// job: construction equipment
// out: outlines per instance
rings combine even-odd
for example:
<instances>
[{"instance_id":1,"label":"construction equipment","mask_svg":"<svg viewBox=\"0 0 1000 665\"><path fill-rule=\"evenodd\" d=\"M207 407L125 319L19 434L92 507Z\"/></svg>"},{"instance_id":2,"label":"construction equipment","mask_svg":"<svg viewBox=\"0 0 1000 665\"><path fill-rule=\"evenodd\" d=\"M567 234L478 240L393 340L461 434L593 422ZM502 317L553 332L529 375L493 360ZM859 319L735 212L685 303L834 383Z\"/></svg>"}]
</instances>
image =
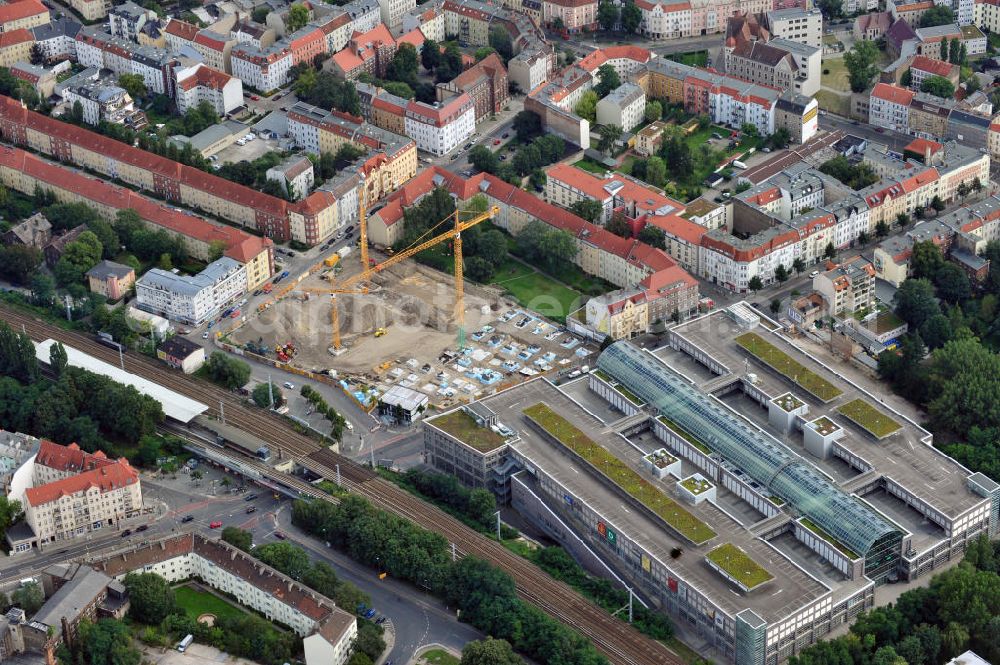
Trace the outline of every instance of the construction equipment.
<instances>
[{"instance_id":1,"label":"construction equipment","mask_svg":"<svg viewBox=\"0 0 1000 665\"><path fill-rule=\"evenodd\" d=\"M339 254L334 254L324 259L323 264L327 267L333 267L339 262L340 258Z\"/></svg>"},{"instance_id":2,"label":"construction equipment","mask_svg":"<svg viewBox=\"0 0 1000 665\"><path fill-rule=\"evenodd\" d=\"M378 338L387 334L387 330L385 328L379 327L381 328L377 328L374 332L374 338Z\"/></svg>"},{"instance_id":3,"label":"construction equipment","mask_svg":"<svg viewBox=\"0 0 1000 665\"><path fill-rule=\"evenodd\" d=\"M452 240L454 244L456 300L454 314L458 330L458 346L463 349L465 345L464 310L464 286L461 232L470 228L499 214L499 206L493 206L484 212L462 211L456 210L450 217L454 219L454 227L423 242L418 242L404 250L399 251L380 263L369 265L367 253L367 236L364 230L361 236L362 271L344 280L331 289L305 289L306 292L324 293L331 295L332 352L339 352L342 348L339 323L339 314L336 302L336 293L367 294L367 288L363 287L359 290L349 288L354 285L368 280L373 275L440 243ZM361 229L365 226L364 195L362 195L361 218ZM463 213L474 215L463 221ZM445 219L440 222L438 227L449 220Z\"/></svg>"}]
</instances>

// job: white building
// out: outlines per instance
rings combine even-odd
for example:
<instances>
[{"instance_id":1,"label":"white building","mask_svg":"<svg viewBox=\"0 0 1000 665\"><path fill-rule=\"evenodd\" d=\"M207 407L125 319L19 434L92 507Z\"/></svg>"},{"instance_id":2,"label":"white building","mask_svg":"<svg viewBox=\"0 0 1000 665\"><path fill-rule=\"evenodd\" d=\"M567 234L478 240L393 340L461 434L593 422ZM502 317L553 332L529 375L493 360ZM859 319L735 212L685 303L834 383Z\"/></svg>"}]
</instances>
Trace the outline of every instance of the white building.
<instances>
[{"instance_id":1,"label":"white building","mask_svg":"<svg viewBox=\"0 0 1000 665\"><path fill-rule=\"evenodd\" d=\"M884 83L877 83L870 93L869 108L869 124L909 134L909 108L915 93L910 90L897 86Z\"/></svg>"},{"instance_id":2,"label":"white building","mask_svg":"<svg viewBox=\"0 0 1000 665\"><path fill-rule=\"evenodd\" d=\"M689 36L691 32L692 18L692 8L689 2L661 2L642 0L637 0L636 5L640 8L642 17L639 28L641 33L652 39L663 39Z\"/></svg>"},{"instance_id":3,"label":"white building","mask_svg":"<svg viewBox=\"0 0 1000 665\"><path fill-rule=\"evenodd\" d=\"M633 83L625 83L614 90L605 97L599 100L596 107L596 115L597 123L603 125L616 125L627 132L643 122L646 101L646 97L641 87Z\"/></svg>"},{"instance_id":4,"label":"white building","mask_svg":"<svg viewBox=\"0 0 1000 665\"><path fill-rule=\"evenodd\" d=\"M136 282L136 296L139 307L172 320L192 325L198 325L213 317L227 305L245 293L248 286L245 265L224 256L210 264L196 276L185 276L158 269L151 269Z\"/></svg>"},{"instance_id":5,"label":"white building","mask_svg":"<svg viewBox=\"0 0 1000 665\"><path fill-rule=\"evenodd\" d=\"M113 36L94 27L84 27L76 35L77 63L85 67L94 67L111 70L115 75L134 74L142 76L145 84L151 93L173 96L173 81L172 70L180 64L176 57L169 51L148 46L140 46L128 40Z\"/></svg>"},{"instance_id":6,"label":"white building","mask_svg":"<svg viewBox=\"0 0 1000 665\"><path fill-rule=\"evenodd\" d=\"M290 157L266 171L267 180L277 181L284 187L290 199L294 201L304 198L310 191L315 181L314 168L308 157L300 155Z\"/></svg>"},{"instance_id":7,"label":"white building","mask_svg":"<svg viewBox=\"0 0 1000 665\"><path fill-rule=\"evenodd\" d=\"M475 107L468 94L464 92L445 101L432 105L411 100L406 107L405 126L406 134L416 142L418 149L437 155L445 155L468 139L475 131Z\"/></svg>"},{"instance_id":8,"label":"white building","mask_svg":"<svg viewBox=\"0 0 1000 665\"><path fill-rule=\"evenodd\" d=\"M772 36L786 39L816 48L821 48L822 42L823 17L819 9L806 9L795 7L796 8L778 9L766 13L767 25Z\"/></svg>"},{"instance_id":9,"label":"white building","mask_svg":"<svg viewBox=\"0 0 1000 665\"><path fill-rule=\"evenodd\" d=\"M389 29L393 35L397 35L401 34L402 28L402 16L416 7L416 0L378 0L381 20Z\"/></svg>"},{"instance_id":10,"label":"white building","mask_svg":"<svg viewBox=\"0 0 1000 665\"><path fill-rule=\"evenodd\" d=\"M7 431L0 429L0 485L7 499L19 501L24 505L24 491L32 485L32 476L34 460L42 442L37 438L26 434Z\"/></svg>"},{"instance_id":11,"label":"white building","mask_svg":"<svg viewBox=\"0 0 1000 665\"><path fill-rule=\"evenodd\" d=\"M129 1L111 8L108 13L111 35L134 42L138 42L138 36L145 23L157 20L156 12L139 6L135 2Z\"/></svg>"},{"instance_id":12,"label":"white building","mask_svg":"<svg viewBox=\"0 0 1000 665\"><path fill-rule=\"evenodd\" d=\"M77 22L68 18L61 18L31 29L31 32L36 44L46 61L61 59L76 60L76 36L82 26Z\"/></svg>"},{"instance_id":13,"label":"white building","mask_svg":"<svg viewBox=\"0 0 1000 665\"><path fill-rule=\"evenodd\" d=\"M82 451L75 443L65 447L42 439L34 462L31 487L24 489L25 522L34 532L33 542L25 548L23 540L18 544L18 551L25 551L34 545L71 539L89 532L116 526L121 520L140 513L142 509L142 495L139 474L124 458L112 461L101 452L90 454Z\"/></svg>"},{"instance_id":14,"label":"white building","mask_svg":"<svg viewBox=\"0 0 1000 665\"><path fill-rule=\"evenodd\" d=\"M868 310L875 302L875 268L871 262L858 255L845 261L831 270L824 271L813 278L813 289L823 297L827 316L833 317Z\"/></svg>"},{"instance_id":15,"label":"white building","mask_svg":"<svg viewBox=\"0 0 1000 665\"><path fill-rule=\"evenodd\" d=\"M243 106L243 93L242 80L200 63L186 70L177 70L176 103L180 113L184 113L188 110L197 106L203 101L208 102L220 116L224 116Z\"/></svg>"},{"instance_id":16,"label":"white building","mask_svg":"<svg viewBox=\"0 0 1000 665\"><path fill-rule=\"evenodd\" d=\"M291 49L282 42L278 42L265 49L260 49L247 45L241 45L232 49L231 54L232 74L244 83L260 92L267 92L274 90L288 82L288 74L292 66L293 56Z\"/></svg>"},{"instance_id":17,"label":"white building","mask_svg":"<svg viewBox=\"0 0 1000 665\"><path fill-rule=\"evenodd\" d=\"M93 83L69 87L62 91L62 98L68 105L67 113L78 101L82 106L84 122L96 126L103 120L110 123L119 124L123 123L134 114L135 110L132 98L124 89L116 86Z\"/></svg>"},{"instance_id":18,"label":"white building","mask_svg":"<svg viewBox=\"0 0 1000 665\"><path fill-rule=\"evenodd\" d=\"M220 540L210 540L199 534L185 533L133 548L125 554L114 555L93 564L102 572L120 581L130 572L137 571L156 573L171 583L194 578L218 591L227 594L240 604L250 608L269 620L287 626L303 639L306 665L345 665L350 655L351 647L357 635L357 619L351 612L338 608L333 602L242 551Z\"/></svg>"}]
</instances>

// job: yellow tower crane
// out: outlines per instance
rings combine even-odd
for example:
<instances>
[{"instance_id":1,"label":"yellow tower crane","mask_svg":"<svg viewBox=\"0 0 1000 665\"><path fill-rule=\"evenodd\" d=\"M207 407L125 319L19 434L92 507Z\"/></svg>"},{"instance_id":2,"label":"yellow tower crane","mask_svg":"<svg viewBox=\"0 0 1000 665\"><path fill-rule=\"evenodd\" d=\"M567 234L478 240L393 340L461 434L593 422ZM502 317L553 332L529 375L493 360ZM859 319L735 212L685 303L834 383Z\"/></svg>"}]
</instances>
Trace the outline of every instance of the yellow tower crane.
<instances>
[{"instance_id":1,"label":"yellow tower crane","mask_svg":"<svg viewBox=\"0 0 1000 665\"><path fill-rule=\"evenodd\" d=\"M469 228L494 217L499 213L499 206L494 206L482 213L475 213L473 217L462 221L460 211L453 212L454 226L447 231L410 247L395 254L384 261L373 266L368 265L367 256L363 260L362 271L342 281L328 289L304 289L310 293L330 294L331 298L332 349L336 352L342 348L339 320L339 314L336 299L338 293L365 294L369 291L366 287L350 288L367 280L373 275L442 242L450 239L454 241L456 298L454 314L458 330L458 341L460 349L465 343L464 316L464 287L461 233ZM362 208L362 222L365 215ZM362 242L362 248L367 243Z\"/></svg>"}]
</instances>

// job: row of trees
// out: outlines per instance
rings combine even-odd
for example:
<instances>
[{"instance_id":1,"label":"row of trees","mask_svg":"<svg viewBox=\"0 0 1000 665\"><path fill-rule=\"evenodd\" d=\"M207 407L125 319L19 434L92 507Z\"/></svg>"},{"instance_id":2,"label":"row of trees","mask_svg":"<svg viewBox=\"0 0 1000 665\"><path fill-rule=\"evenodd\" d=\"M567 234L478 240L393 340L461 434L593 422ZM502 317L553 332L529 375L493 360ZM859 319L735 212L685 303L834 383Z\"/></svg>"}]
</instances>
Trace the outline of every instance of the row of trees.
<instances>
[{"instance_id":1,"label":"row of trees","mask_svg":"<svg viewBox=\"0 0 1000 665\"><path fill-rule=\"evenodd\" d=\"M509 161L501 161L500 154L481 144L474 147L469 154L470 163L479 171L495 175L516 186L520 186L522 177L539 172L544 167L557 161L562 157L565 150L565 141L552 133L538 138L527 144L520 147Z\"/></svg>"},{"instance_id":2,"label":"row of trees","mask_svg":"<svg viewBox=\"0 0 1000 665\"><path fill-rule=\"evenodd\" d=\"M848 635L817 643L790 659L791 665L936 665L971 649L987 660L996 661L1000 653L1000 543L991 543L983 536L971 544L962 563L958 566L933 576L928 587L919 587L903 593L896 602L858 616Z\"/></svg>"},{"instance_id":3,"label":"row of trees","mask_svg":"<svg viewBox=\"0 0 1000 665\"><path fill-rule=\"evenodd\" d=\"M101 434L117 441L132 443L153 432L164 417L161 405L155 400L140 393L134 388L82 369L68 366L65 350L58 342L52 347L51 362L56 378L52 381L41 378L33 345L27 335L13 331L6 323L0 322L0 406L0 427L7 430L28 432L66 444L75 441L89 453L101 449L112 455L115 451L107 448Z\"/></svg>"},{"instance_id":4,"label":"row of trees","mask_svg":"<svg viewBox=\"0 0 1000 665\"><path fill-rule=\"evenodd\" d=\"M303 384L301 391L302 396L311 402L319 413L320 413L330 421L331 425L331 437L339 441L342 439L344 429L346 425L346 421L343 415L336 411L333 407L328 404L320 393L307 384Z\"/></svg>"},{"instance_id":5,"label":"row of trees","mask_svg":"<svg viewBox=\"0 0 1000 665\"><path fill-rule=\"evenodd\" d=\"M619 28L624 32L630 34L636 34L642 19L641 11L633 1L629 0L620 7L614 3L604 0L598 4L597 20L603 30L610 32Z\"/></svg>"},{"instance_id":6,"label":"row of trees","mask_svg":"<svg viewBox=\"0 0 1000 665\"><path fill-rule=\"evenodd\" d=\"M398 481L401 485L438 505L444 506L473 524L478 530L494 532L494 516L497 510L495 496L489 490L468 488L453 476L438 473L422 471L414 468L407 471Z\"/></svg>"},{"instance_id":7,"label":"row of trees","mask_svg":"<svg viewBox=\"0 0 1000 665\"><path fill-rule=\"evenodd\" d=\"M250 381L251 369L248 364L221 351L213 351L204 365L206 376L212 381L224 387L232 390L241 388Z\"/></svg>"},{"instance_id":8,"label":"row of trees","mask_svg":"<svg viewBox=\"0 0 1000 665\"><path fill-rule=\"evenodd\" d=\"M427 589L460 611L461 618L492 636L510 641L515 648L538 662L554 663L567 662L588 665L607 662L588 641L537 609L526 605L518 598L513 580L505 573L472 556L452 563L448 543L442 536L427 531L403 519L376 509L360 497L348 496L336 505L323 501L296 501L293 507L293 520L295 524L342 549L356 561Z\"/></svg>"}]
</instances>

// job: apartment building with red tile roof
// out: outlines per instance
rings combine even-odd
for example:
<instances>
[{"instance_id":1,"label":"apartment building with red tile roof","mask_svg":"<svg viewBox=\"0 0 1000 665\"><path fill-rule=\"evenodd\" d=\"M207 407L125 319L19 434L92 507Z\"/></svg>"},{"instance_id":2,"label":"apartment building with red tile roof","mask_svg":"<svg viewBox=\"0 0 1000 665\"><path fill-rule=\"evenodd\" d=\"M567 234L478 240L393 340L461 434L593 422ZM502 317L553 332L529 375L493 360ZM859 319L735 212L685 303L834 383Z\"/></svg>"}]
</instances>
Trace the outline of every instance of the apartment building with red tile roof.
<instances>
[{"instance_id":1,"label":"apartment building with red tile roof","mask_svg":"<svg viewBox=\"0 0 1000 665\"><path fill-rule=\"evenodd\" d=\"M260 232L264 235L282 240L292 239L313 245L334 232L336 227L336 210L317 204L325 198L314 193L302 201L293 204L281 199L92 132L28 110L14 99L0 98L0 135L12 143L28 146L38 152L106 174L113 174L127 184L149 191L169 201L175 201Z\"/></svg>"},{"instance_id":2,"label":"apartment building with red tile roof","mask_svg":"<svg viewBox=\"0 0 1000 665\"><path fill-rule=\"evenodd\" d=\"M50 19L49 10L38 0L22 0L8 4L0 5L0 32L7 32L19 29L29 29L49 23Z\"/></svg>"},{"instance_id":3,"label":"apartment building with red tile roof","mask_svg":"<svg viewBox=\"0 0 1000 665\"><path fill-rule=\"evenodd\" d=\"M240 604L251 608L270 620L288 626L303 639L306 665L344 665L350 655L350 647L357 634L357 621L352 612L338 608L333 601L225 542L192 533L183 533L135 546L94 561L92 565L105 575L121 580L130 572L139 571L156 573L172 583L194 578L213 588L224 590Z\"/></svg>"},{"instance_id":4,"label":"apartment building with red tile roof","mask_svg":"<svg viewBox=\"0 0 1000 665\"><path fill-rule=\"evenodd\" d=\"M349 80L355 80L363 71L376 78L384 78L388 66L395 54L397 47L396 42L386 26L380 23L377 27L366 33L354 32L345 48L333 55L331 59L334 72Z\"/></svg>"},{"instance_id":5,"label":"apartment building with red tile roof","mask_svg":"<svg viewBox=\"0 0 1000 665\"><path fill-rule=\"evenodd\" d=\"M507 71L498 55L493 52L481 61L464 71L449 82L440 84L436 88L439 102L443 101L449 93L455 95L465 92L469 95L473 102L475 110L475 118L477 123L500 112L510 101Z\"/></svg>"}]
</instances>

